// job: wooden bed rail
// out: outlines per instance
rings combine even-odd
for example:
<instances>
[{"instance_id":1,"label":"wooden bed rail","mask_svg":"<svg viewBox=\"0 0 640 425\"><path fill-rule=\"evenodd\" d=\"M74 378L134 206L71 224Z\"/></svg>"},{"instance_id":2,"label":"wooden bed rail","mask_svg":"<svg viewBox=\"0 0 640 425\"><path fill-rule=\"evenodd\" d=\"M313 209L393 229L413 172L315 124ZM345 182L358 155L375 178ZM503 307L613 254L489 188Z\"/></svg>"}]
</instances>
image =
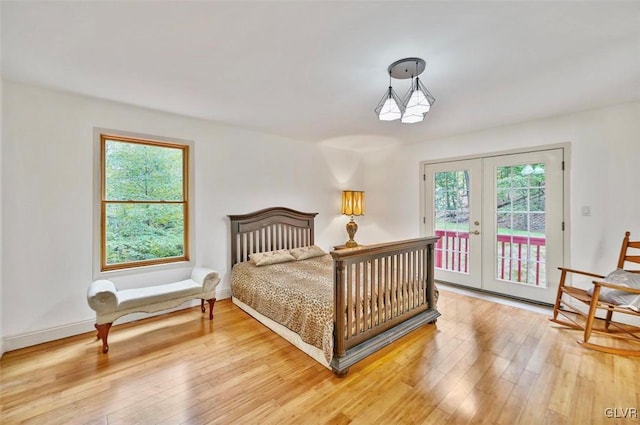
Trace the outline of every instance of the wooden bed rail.
<instances>
[{"instance_id":1,"label":"wooden bed rail","mask_svg":"<svg viewBox=\"0 0 640 425\"><path fill-rule=\"evenodd\" d=\"M331 366L337 374L345 374L348 370L349 366L421 325L434 322L440 314L436 311L434 289L434 246L439 237L422 238L333 251L334 269L334 358Z\"/></svg>"}]
</instances>

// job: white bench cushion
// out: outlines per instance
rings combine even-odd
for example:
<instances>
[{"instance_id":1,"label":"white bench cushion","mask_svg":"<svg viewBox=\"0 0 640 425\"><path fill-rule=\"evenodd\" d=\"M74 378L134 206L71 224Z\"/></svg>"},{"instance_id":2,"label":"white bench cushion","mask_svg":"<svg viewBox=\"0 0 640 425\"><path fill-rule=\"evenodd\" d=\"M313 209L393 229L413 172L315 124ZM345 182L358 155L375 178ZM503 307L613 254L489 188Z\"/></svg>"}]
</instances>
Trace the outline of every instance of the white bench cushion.
<instances>
[{"instance_id":1,"label":"white bench cushion","mask_svg":"<svg viewBox=\"0 0 640 425\"><path fill-rule=\"evenodd\" d=\"M196 296L202 292L202 284L199 284L191 279L188 279L183 281L160 285L147 287L123 290L117 291L117 296L118 302L117 311L121 311L153 304L161 303L173 299L191 296Z\"/></svg>"}]
</instances>

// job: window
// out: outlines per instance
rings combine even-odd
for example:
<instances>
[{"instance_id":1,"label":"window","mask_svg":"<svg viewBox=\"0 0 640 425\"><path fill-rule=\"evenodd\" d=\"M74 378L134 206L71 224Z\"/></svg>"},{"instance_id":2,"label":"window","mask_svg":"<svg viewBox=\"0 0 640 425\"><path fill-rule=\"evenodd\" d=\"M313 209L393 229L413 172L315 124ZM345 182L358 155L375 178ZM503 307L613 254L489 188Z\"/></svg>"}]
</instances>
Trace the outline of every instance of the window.
<instances>
[{"instance_id":1,"label":"window","mask_svg":"<svg viewBox=\"0 0 640 425\"><path fill-rule=\"evenodd\" d=\"M101 134L100 138L101 190L100 211L101 251L101 271L105 271L189 260L189 221L189 186L189 145Z\"/></svg>"}]
</instances>

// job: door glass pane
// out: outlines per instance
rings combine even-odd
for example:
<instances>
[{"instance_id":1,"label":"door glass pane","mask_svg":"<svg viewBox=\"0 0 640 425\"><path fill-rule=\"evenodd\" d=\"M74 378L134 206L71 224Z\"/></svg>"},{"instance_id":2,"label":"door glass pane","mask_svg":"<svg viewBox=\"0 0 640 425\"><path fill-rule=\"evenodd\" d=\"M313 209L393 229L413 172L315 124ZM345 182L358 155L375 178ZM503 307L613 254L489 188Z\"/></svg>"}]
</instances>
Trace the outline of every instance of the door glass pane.
<instances>
[{"instance_id":1,"label":"door glass pane","mask_svg":"<svg viewBox=\"0 0 640 425\"><path fill-rule=\"evenodd\" d=\"M469 202L470 198L469 189L469 181L470 175L469 170L439 172L434 173L434 234L440 238L435 247L436 267L440 269L468 274L469 247Z\"/></svg>"},{"instance_id":2,"label":"door glass pane","mask_svg":"<svg viewBox=\"0 0 640 425\"><path fill-rule=\"evenodd\" d=\"M542 287L546 287L545 262L546 253L545 222L546 217L545 208L545 163L513 165L496 167L496 230L496 277L500 280Z\"/></svg>"}]
</instances>

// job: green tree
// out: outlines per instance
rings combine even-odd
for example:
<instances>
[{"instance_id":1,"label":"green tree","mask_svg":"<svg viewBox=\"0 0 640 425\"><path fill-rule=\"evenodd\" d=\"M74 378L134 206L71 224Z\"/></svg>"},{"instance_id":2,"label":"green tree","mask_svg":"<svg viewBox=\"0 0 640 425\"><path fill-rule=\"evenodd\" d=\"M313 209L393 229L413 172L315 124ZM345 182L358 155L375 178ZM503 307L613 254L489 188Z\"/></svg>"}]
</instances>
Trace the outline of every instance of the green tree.
<instances>
[{"instance_id":1,"label":"green tree","mask_svg":"<svg viewBox=\"0 0 640 425\"><path fill-rule=\"evenodd\" d=\"M469 187L469 170L458 171L438 172L434 174L435 203L436 225L438 229L468 229Z\"/></svg>"},{"instance_id":2,"label":"green tree","mask_svg":"<svg viewBox=\"0 0 640 425\"><path fill-rule=\"evenodd\" d=\"M177 148L111 140L107 140L105 146L105 171L106 233L107 264L113 264L162 258L176 257L184 255L184 226L185 214L183 200L183 149Z\"/></svg>"}]
</instances>

